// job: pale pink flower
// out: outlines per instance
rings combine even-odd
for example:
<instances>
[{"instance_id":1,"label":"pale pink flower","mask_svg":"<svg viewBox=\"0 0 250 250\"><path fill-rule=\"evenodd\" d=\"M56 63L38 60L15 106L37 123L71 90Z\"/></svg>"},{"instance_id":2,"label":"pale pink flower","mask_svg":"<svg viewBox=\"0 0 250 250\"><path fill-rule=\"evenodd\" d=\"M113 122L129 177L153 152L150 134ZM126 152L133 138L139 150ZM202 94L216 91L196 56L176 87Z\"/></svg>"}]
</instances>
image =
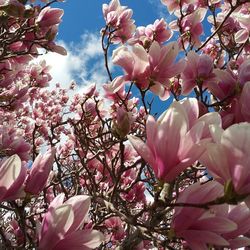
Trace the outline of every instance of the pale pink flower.
<instances>
[{"instance_id":1,"label":"pale pink flower","mask_svg":"<svg viewBox=\"0 0 250 250\"><path fill-rule=\"evenodd\" d=\"M132 33L133 33L135 29L134 21L135 20L131 19L133 12L130 8L128 10L126 6L121 6L119 0L113 0L109 3L109 5L105 4L104 3L102 8L104 17L105 20L107 25L115 30L113 33L111 38L112 42L126 42L128 39L132 37Z\"/></svg>"},{"instance_id":2,"label":"pale pink flower","mask_svg":"<svg viewBox=\"0 0 250 250\"><path fill-rule=\"evenodd\" d=\"M147 85L142 83L147 76L147 72L149 67L149 62L148 55L145 49L140 45L134 45L130 51L128 47L122 46L117 49L113 51L112 59L113 63L122 67L126 73L122 80L125 81L134 81L139 85L137 86L145 85Z\"/></svg>"},{"instance_id":3,"label":"pale pink flower","mask_svg":"<svg viewBox=\"0 0 250 250\"><path fill-rule=\"evenodd\" d=\"M215 76L216 74L217 79L216 83L210 84L209 86L209 90L214 96L220 100L227 98L227 102L235 96L235 91L237 87L237 80L230 70L225 70L215 69L214 72Z\"/></svg>"},{"instance_id":4,"label":"pale pink flower","mask_svg":"<svg viewBox=\"0 0 250 250\"><path fill-rule=\"evenodd\" d=\"M205 150L202 145L202 139L207 137L208 133L208 124L216 123L216 124L220 125L220 119L218 114L214 113L207 114L199 118L199 105L196 99L192 98L181 102L173 102L171 106L159 117L157 121L151 116L148 117L146 125L147 142L145 143L140 139L132 135L128 136L129 140L132 144L138 153L153 169L157 178L164 181L169 182L173 181L176 177L179 174L198 159Z\"/></svg>"},{"instance_id":5,"label":"pale pink flower","mask_svg":"<svg viewBox=\"0 0 250 250\"><path fill-rule=\"evenodd\" d=\"M131 125L133 121L132 113L125 111L123 107L118 107L116 111L116 116L113 122L113 127L114 131L120 138L124 138L129 132L131 128Z\"/></svg>"},{"instance_id":6,"label":"pale pink flower","mask_svg":"<svg viewBox=\"0 0 250 250\"><path fill-rule=\"evenodd\" d=\"M50 74L49 75L50 66L46 65L46 61L44 60L43 60L38 63L40 64L32 64L29 70L30 70L30 80L36 84L34 85L40 87L44 87L48 86L49 82L52 78Z\"/></svg>"},{"instance_id":7,"label":"pale pink flower","mask_svg":"<svg viewBox=\"0 0 250 250\"><path fill-rule=\"evenodd\" d=\"M202 8L198 8L193 12L184 17L180 25L182 30L182 39L186 48L190 42L193 46L197 47L201 45L200 37L203 33L203 28L202 21L204 20L207 10L208 9Z\"/></svg>"},{"instance_id":8,"label":"pale pink flower","mask_svg":"<svg viewBox=\"0 0 250 250\"><path fill-rule=\"evenodd\" d=\"M186 66L181 76L182 80L182 93L183 95L187 95L191 92L194 87L199 86L203 88L203 89L208 87L211 85L215 84L216 78L215 74L213 72L213 62L211 58L207 55L203 54L204 55L199 55L193 51L190 51L187 56L187 61Z\"/></svg>"},{"instance_id":9,"label":"pale pink flower","mask_svg":"<svg viewBox=\"0 0 250 250\"><path fill-rule=\"evenodd\" d=\"M246 60L240 65L238 72L238 81L239 79L240 86L244 86L245 83L250 81L250 59Z\"/></svg>"},{"instance_id":10,"label":"pale pink flower","mask_svg":"<svg viewBox=\"0 0 250 250\"><path fill-rule=\"evenodd\" d=\"M250 157L249 153L250 141L250 123L239 123L231 126L224 130L215 125L211 125L210 130L213 137L214 142L208 143L206 145L206 150L200 159L204 166L206 166L213 177L221 183L224 184L231 182L233 186L234 190L237 194L250 194L250 174L249 165Z\"/></svg>"},{"instance_id":11,"label":"pale pink flower","mask_svg":"<svg viewBox=\"0 0 250 250\"><path fill-rule=\"evenodd\" d=\"M242 247L249 246L250 244L250 238L245 236L242 236L249 232L250 228L250 212L249 207L247 207L245 203L242 203L236 206L228 206L229 209L228 212L227 218L237 224L237 229L234 230L230 232L223 234L223 238L224 238L229 242L231 250L232 249L238 249Z\"/></svg>"},{"instance_id":12,"label":"pale pink flower","mask_svg":"<svg viewBox=\"0 0 250 250\"><path fill-rule=\"evenodd\" d=\"M22 159L20 160L26 161L30 158L29 153L31 147L29 143L26 142L23 138L18 135L16 129L12 128L13 127L1 126L0 124L0 150L7 153L5 154L8 155L16 154Z\"/></svg>"},{"instance_id":13,"label":"pale pink flower","mask_svg":"<svg viewBox=\"0 0 250 250\"><path fill-rule=\"evenodd\" d=\"M20 189L24 182L26 175L26 169L22 165L21 159L16 155L14 155L0 162L0 202L18 198Z\"/></svg>"},{"instance_id":14,"label":"pale pink flower","mask_svg":"<svg viewBox=\"0 0 250 250\"><path fill-rule=\"evenodd\" d=\"M152 41L158 41L156 42L161 43L165 42L171 38L173 33L171 30L167 29L168 25L167 24L163 18L155 20L154 24L148 25L146 26L145 30L145 34L149 37L150 37Z\"/></svg>"},{"instance_id":15,"label":"pale pink flower","mask_svg":"<svg viewBox=\"0 0 250 250\"><path fill-rule=\"evenodd\" d=\"M250 101L249 103L250 97L250 81L249 81L244 84L241 95L239 99L240 108L240 112L242 116L242 120L245 121L250 122L250 111L249 113L250 107Z\"/></svg>"},{"instance_id":16,"label":"pale pink flower","mask_svg":"<svg viewBox=\"0 0 250 250\"><path fill-rule=\"evenodd\" d=\"M64 202L64 195L60 194L53 200L48 209L48 211L45 215L42 222L41 228L39 232L39 243L38 250L56 250L81 249L83 250L97 248L104 239L103 235L99 232L95 230L87 229L82 229L84 222L90 206L90 199L88 196L82 195L75 196Z\"/></svg>"},{"instance_id":17,"label":"pale pink flower","mask_svg":"<svg viewBox=\"0 0 250 250\"><path fill-rule=\"evenodd\" d=\"M169 13L171 14L177 10L181 9L180 8L180 1L183 3L185 1L177 0L176 1L170 0L161 0L161 3L166 6L167 6L168 10Z\"/></svg>"},{"instance_id":18,"label":"pale pink flower","mask_svg":"<svg viewBox=\"0 0 250 250\"><path fill-rule=\"evenodd\" d=\"M133 37L127 42L132 45L136 43L138 43L147 48L149 46L150 46L153 41L156 41L160 44L165 42L171 38L173 33L171 30L167 29L168 25L162 17L162 19L158 19L153 23L155 24L150 24L145 27L143 26L137 27L137 28Z\"/></svg>"},{"instance_id":19,"label":"pale pink flower","mask_svg":"<svg viewBox=\"0 0 250 250\"><path fill-rule=\"evenodd\" d=\"M47 180L53 165L55 153L55 148L50 148L44 155L40 154L37 156L33 164L30 172L26 181L24 191L34 195L38 195L43 189L45 186L47 182Z\"/></svg>"},{"instance_id":20,"label":"pale pink flower","mask_svg":"<svg viewBox=\"0 0 250 250\"><path fill-rule=\"evenodd\" d=\"M238 12L238 13L235 14L235 17L241 27L235 34L235 42L238 43L242 44L249 40L250 25L249 23L250 19L249 14L246 14Z\"/></svg>"},{"instance_id":21,"label":"pale pink flower","mask_svg":"<svg viewBox=\"0 0 250 250\"><path fill-rule=\"evenodd\" d=\"M90 98L91 97L95 94L96 90L96 83L92 83L94 84L91 84L84 88L82 92L84 93L82 94Z\"/></svg>"},{"instance_id":22,"label":"pale pink flower","mask_svg":"<svg viewBox=\"0 0 250 250\"><path fill-rule=\"evenodd\" d=\"M158 42L153 42L149 50L149 57L150 71L149 75L148 84L151 85L150 90L154 93L159 96L161 100L165 100L169 98L170 94L170 78L175 76L182 72L185 66L185 62L182 60L175 62L177 56L179 52L178 46L176 42L169 43L165 46L160 46Z\"/></svg>"},{"instance_id":23,"label":"pale pink flower","mask_svg":"<svg viewBox=\"0 0 250 250\"><path fill-rule=\"evenodd\" d=\"M207 250L208 249L207 245L225 246L229 246L229 242L222 236L222 234L231 232L237 229L237 224L226 217L228 216L221 211L226 211L227 205L214 206L209 209L199 208L188 206L175 208L172 224L171 223L172 232L175 236L183 238L191 249ZM214 200L219 197L223 196L223 186L215 181L212 181L202 185L198 182L190 186L182 192L178 198L176 203L203 204Z\"/></svg>"},{"instance_id":24,"label":"pale pink flower","mask_svg":"<svg viewBox=\"0 0 250 250\"><path fill-rule=\"evenodd\" d=\"M178 74L183 70L185 64L183 60L176 63L175 64L175 60L179 51L177 43L173 42L161 47L158 42L154 41L151 46L148 53L146 51L141 45L137 44L133 46L131 50L124 46L119 48L114 51L112 59L114 64L116 64L124 68L126 74L124 76L120 76L114 79L112 83L114 91L118 91L126 82L130 81L134 82L139 89L144 90L149 89L163 100L165 100L169 97L169 93L170 83L169 79Z\"/></svg>"},{"instance_id":25,"label":"pale pink flower","mask_svg":"<svg viewBox=\"0 0 250 250\"><path fill-rule=\"evenodd\" d=\"M39 14L36 20L36 23L41 27L47 27L56 25L60 23L64 12L62 9L53 8L49 7L47 7L43 9L42 10Z\"/></svg>"}]
</instances>

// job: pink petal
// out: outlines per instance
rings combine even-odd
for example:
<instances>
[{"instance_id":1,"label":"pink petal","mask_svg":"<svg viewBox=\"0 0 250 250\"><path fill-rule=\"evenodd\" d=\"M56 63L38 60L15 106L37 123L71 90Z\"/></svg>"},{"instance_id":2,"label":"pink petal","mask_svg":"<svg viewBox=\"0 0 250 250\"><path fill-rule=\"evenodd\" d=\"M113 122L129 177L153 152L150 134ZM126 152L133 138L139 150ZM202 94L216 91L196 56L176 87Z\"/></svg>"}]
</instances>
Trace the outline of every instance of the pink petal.
<instances>
[{"instance_id":1,"label":"pink petal","mask_svg":"<svg viewBox=\"0 0 250 250\"><path fill-rule=\"evenodd\" d=\"M243 247L246 247L250 245L250 238L244 237L245 236L241 236L234 239L230 240L229 241L231 250L232 249L239 249Z\"/></svg>"},{"instance_id":2,"label":"pink petal","mask_svg":"<svg viewBox=\"0 0 250 250\"><path fill-rule=\"evenodd\" d=\"M81 225L82 225L87 214L88 213L91 202L90 197L88 196L82 195L79 195L75 196L66 201L64 204L70 204L72 207L74 215L74 221L69 230L68 229L68 233L78 230Z\"/></svg>"},{"instance_id":3,"label":"pink petal","mask_svg":"<svg viewBox=\"0 0 250 250\"><path fill-rule=\"evenodd\" d=\"M128 139L134 148L137 152L151 167L154 166L154 155L153 155L151 150L142 140L137 137L132 135L127 135Z\"/></svg>"},{"instance_id":4,"label":"pink petal","mask_svg":"<svg viewBox=\"0 0 250 250\"><path fill-rule=\"evenodd\" d=\"M237 229L238 228L237 224L233 222L233 221L226 218L220 217L211 217L213 218L201 219L196 223L192 225L192 228L198 230L208 230L221 234L233 231Z\"/></svg>"},{"instance_id":5,"label":"pink petal","mask_svg":"<svg viewBox=\"0 0 250 250\"><path fill-rule=\"evenodd\" d=\"M74 220L74 216L71 205L61 205L55 209L51 212L51 216L48 219L48 226L46 232L45 230L41 236L41 239L39 243L39 250L44 250L53 248L60 240L64 238L65 235L71 226Z\"/></svg>"},{"instance_id":6,"label":"pink petal","mask_svg":"<svg viewBox=\"0 0 250 250\"><path fill-rule=\"evenodd\" d=\"M180 236L184 238L188 243L196 242L207 243L220 246L227 246L230 244L224 238L217 234L209 231L190 230L189 230L182 232Z\"/></svg>"}]
</instances>

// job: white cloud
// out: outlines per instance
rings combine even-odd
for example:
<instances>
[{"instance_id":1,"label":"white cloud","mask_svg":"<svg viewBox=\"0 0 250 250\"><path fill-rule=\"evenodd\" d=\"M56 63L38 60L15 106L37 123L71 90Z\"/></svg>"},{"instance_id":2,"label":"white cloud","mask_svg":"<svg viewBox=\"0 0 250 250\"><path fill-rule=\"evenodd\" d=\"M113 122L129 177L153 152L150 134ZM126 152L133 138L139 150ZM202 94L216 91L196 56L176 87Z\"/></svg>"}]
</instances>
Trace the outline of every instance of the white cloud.
<instances>
[{"instance_id":1,"label":"white cloud","mask_svg":"<svg viewBox=\"0 0 250 250\"><path fill-rule=\"evenodd\" d=\"M81 37L81 41L78 43L73 43L67 44L63 41L58 41L58 45L59 44L66 48L68 52L67 56L62 56L58 54L54 53L48 53L43 55L38 58L40 60L45 59L48 65L52 66L50 73L54 79L51 82L52 88L56 83L60 83L61 87L68 88L72 80L76 81L78 85L81 89L90 84L95 82L100 90L102 84L107 82L108 78L104 65L103 51L101 45L100 35L98 34L86 32Z\"/></svg>"}]
</instances>

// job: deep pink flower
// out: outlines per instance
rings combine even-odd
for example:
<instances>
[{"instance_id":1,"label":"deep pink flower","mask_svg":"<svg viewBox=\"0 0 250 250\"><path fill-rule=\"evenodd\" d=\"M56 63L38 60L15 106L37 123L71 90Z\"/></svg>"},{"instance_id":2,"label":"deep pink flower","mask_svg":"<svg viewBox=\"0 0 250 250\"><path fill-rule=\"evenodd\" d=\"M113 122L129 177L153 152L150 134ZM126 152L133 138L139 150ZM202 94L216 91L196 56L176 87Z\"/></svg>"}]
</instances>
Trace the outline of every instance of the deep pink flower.
<instances>
[{"instance_id":1,"label":"deep pink flower","mask_svg":"<svg viewBox=\"0 0 250 250\"><path fill-rule=\"evenodd\" d=\"M125 234L125 229L124 231L122 220L121 221L120 217L112 217L106 220L105 221L105 225L110 231L111 229L112 235L112 240L122 240L124 238Z\"/></svg>"},{"instance_id":2,"label":"deep pink flower","mask_svg":"<svg viewBox=\"0 0 250 250\"><path fill-rule=\"evenodd\" d=\"M189 166L194 163L205 150L202 145L202 139L207 137L208 133L208 125L213 123L220 124L220 119L218 114L214 113L207 114L199 118L199 105L196 99L192 98L181 102L175 102L159 117L157 121L151 116L148 117L146 126L147 140L145 144L141 139L131 135L127 137L138 153L153 169L157 178L167 182L170 182L176 178L176 176Z\"/></svg>"}]
</instances>

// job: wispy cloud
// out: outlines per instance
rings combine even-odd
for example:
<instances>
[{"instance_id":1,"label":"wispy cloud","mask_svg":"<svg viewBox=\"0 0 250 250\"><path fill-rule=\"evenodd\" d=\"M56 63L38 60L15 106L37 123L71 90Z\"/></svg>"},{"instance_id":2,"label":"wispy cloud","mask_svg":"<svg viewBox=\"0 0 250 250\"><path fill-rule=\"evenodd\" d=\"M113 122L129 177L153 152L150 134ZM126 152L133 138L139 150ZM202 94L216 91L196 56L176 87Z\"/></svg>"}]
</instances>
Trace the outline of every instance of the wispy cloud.
<instances>
[{"instance_id":1,"label":"wispy cloud","mask_svg":"<svg viewBox=\"0 0 250 250\"><path fill-rule=\"evenodd\" d=\"M156 10L157 14L159 17L160 18L164 18L166 21L168 23L174 20L175 18L175 16L174 15L170 15L167 9L167 7L162 4L160 0L148 0L148 2L152 5L153 5Z\"/></svg>"}]
</instances>

